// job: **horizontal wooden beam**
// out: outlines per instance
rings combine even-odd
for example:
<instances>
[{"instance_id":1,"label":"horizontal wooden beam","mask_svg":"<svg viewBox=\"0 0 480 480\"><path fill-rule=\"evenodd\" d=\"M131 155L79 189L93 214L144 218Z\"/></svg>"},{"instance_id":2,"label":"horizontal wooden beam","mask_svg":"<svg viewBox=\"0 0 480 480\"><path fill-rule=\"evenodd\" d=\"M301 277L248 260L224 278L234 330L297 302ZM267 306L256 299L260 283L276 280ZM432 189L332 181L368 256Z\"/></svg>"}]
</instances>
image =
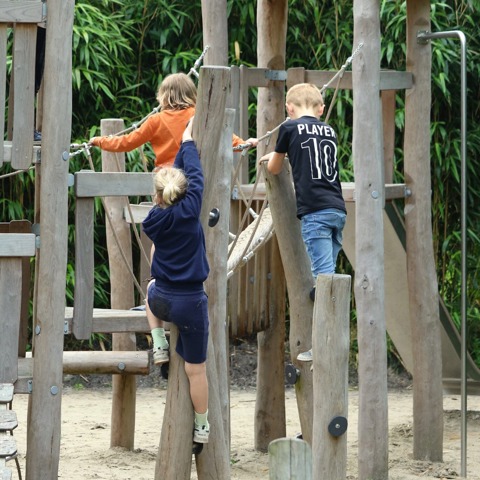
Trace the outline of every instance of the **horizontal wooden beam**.
<instances>
[{"instance_id":1,"label":"horizontal wooden beam","mask_svg":"<svg viewBox=\"0 0 480 480\"><path fill-rule=\"evenodd\" d=\"M35 244L35 234L0 233L0 257L30 257L35 256L36 251Z\"/></svg>"},{"instance_id":2,"label":"horizontal wooden beam","mask_svg":"<svg viewBox=\"0 0 480 480\"><path fill-rule=\"evenodd\" d=\"M92 333L111 333L134 332L150 332L150 328L147 320L145 311L129 310L98 309L94 307L92 314ZM73 307L66 307L65 312L65 320L66 324L65 333L72 333L73 313Z\"/></svg>"},{"instance_id":3,"label":"horizontal wooden beam","mask_svg":"<svg viewBox=\"0 0 480 480\"><path fill-rule=\"evenodd\" d=\"M153 205L152 203L144 203L140 204L129 204L131 213L132 211L133 222L127 207L124 208L124 217L126 222L131 224L132 223L138 224L142 222L146 217L148 213L151 209Z\"/></svg>"},{"instance_id":4,"label":"horizontal wooden beam","mask_svg":"<svg viewBox=\"0 0 480 480\"><path fill-rule=\"evenodd\" d=\"M117 196L149 196L154 194L153 173L137 173L99 172L85 171L75 172L75 193L77 197Z\"/></svg>"},{"instance_id":5,"label":"horizontal wooden beam","mask_svg":"<svg viewBox=\"0 0 480 480\"><path fill-rule=\"evenodd\" d=\"M44 19L43 1L37 0L39 1L25 0L17 0L13 1L9 0L0 0L0 23L41 23Z\"/></svg>"},{"instance_id":6,"label":"horizontal wooden beam","mask_svg":"<svg viewBox=\"0 0 480 480\"><path fill-rule=\"evenodd\" d=\"M145 375L149 374L150 370L149 351L65 351L63 354L63 374L132 374ZM32 377L34 357L19 358L19 375L23 377Z\"/></svg>"},{"instance_id":7,"label":"horizontal wooden beam","mask_svg":"<svg viewBox=\"0 0 480 480\"><path fill-rule=\"evenodd\" d=\"M11 141L6 141L5 140L3 149L4 155L3 161L6 162L11 162L13 149ZM32 164L40 163L41 161L41 146L39 145L34 145L33 147L31 161ZM32 135L33 137L33 132Z\"/></svg>"},{"instance_id":8,"label":"horizontal wooden beam","mask_svg":"<svg viewBox=\"0 0 480 480\"><path fill-rule=\"evenodd\" d=\"M407 195L407 189L405 184L385 184L385 201L396 199L403 198ZM245 198L249 199L253 191L253 184L249 184L247 185L236 185L233 190L232 195L232 200L240 200L243 198L239 191L240 188ZM344 183L342 185L342 191L345 202L355 202L355 183ZM254 200L263 200L266 196L266 188L264 183L262 183L257 185L255 193Z\"/></svg>"}]
</instances>

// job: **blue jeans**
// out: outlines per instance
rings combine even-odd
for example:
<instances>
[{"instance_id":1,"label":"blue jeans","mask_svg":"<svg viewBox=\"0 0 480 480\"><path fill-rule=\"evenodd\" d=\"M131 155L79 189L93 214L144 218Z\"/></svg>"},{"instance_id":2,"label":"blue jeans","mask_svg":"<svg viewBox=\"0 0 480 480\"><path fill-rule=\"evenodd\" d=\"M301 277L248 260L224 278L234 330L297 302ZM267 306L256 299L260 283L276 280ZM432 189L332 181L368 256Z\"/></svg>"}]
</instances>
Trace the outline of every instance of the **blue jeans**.
<instances>
[{"instance_id":1,"label":"blue jeans","mask_svg":"<svg viewBox=\"0 0 480 480\"><path fill-rule=\"evenodd\" d=\"M311 268L314 279L321 273L334 273L338 254L342 247L343 231L346 219L346 213L341 210L335 209L327 209L304 215L301 220L301 232L311 263Z\"/></svg>"}]
</instances>

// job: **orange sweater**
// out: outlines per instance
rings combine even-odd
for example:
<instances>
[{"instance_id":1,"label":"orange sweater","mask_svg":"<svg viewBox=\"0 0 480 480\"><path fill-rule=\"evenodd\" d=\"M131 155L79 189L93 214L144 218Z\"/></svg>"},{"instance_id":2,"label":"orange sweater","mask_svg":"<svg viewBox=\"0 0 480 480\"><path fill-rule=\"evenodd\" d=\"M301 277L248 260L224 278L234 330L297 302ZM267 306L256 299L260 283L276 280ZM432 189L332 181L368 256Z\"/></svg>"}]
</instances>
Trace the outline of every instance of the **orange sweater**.
<instances>
[{"instance_id":1,"label":"orange sweater","mask_svg":"<svg viewBox=\"0 0 480 480\"><path fill-rule=\"evenodd\" d=\"M189 120L195 113L195 109L192 107L182 110L163 110L151 116L137 129L126 135L97 137L93 144L104 150L112 152L128 152L148 142L151 143L155 156L155 166L172 166L176 155L179 150L183 133ZM244 140L234 134L232 144L234 146L244 143Z\"/></svg>"}]
</instances>

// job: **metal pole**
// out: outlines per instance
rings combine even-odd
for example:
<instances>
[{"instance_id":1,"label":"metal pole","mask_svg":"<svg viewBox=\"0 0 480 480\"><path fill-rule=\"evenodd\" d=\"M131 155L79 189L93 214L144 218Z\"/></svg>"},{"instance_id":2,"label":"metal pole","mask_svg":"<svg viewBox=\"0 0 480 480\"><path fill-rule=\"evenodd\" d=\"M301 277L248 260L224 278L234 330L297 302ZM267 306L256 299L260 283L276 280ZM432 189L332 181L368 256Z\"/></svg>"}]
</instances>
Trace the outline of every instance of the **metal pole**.
<instances>
[{"instance_id":1,"label":"metal pole","mask_svg":"<svg viewBox=\"0 0 480 480\"><path fill-rule=\"evenodd\" d=\"M451 38L456 38L460 40L461 46L461 476L467 478L467 467L466 463L467 455L467 364L467 349L466 345L467 337L467 318L466 313L467 298L466 294L467 286L467 210L466 204L467 194L466 142L466 135L467 131L466 126L467 93L466 72L466 38L463 32L459 31L449 31L432 33L424 31L420 31L417 35L417 41L420 43L427 43L430 39Z\"/></svg>"}]
</instances>

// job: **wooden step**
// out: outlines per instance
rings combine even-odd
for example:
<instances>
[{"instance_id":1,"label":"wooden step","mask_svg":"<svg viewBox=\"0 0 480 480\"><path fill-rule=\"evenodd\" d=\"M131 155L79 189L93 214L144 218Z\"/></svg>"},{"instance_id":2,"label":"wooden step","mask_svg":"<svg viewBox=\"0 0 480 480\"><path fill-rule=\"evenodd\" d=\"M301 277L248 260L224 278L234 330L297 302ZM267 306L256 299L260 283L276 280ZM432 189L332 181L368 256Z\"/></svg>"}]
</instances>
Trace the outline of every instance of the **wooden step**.
<instances>
[{"instance_id":1,"label":"wooden step","mask_svg":"<svg viewBox=\"0 0 480 480\"><path fill-rule=\"evenodd\" d=\"M15 412L11 410L7 410L5 411L0 411L0 432L10 432L14 430L18 425L17 417Z\"/></svg>"},{"instance_id":2,"label":"wooden step","mask_svg":"<svg viewBox=\"0 0 480 480\"><path fill-rule=\"evenodd\" d=\"M8 404L12 402L13 398L14 388L13 384L7 383L1 383L0 386L0 404Z\"/></svg>"},{"instance_id":3,"label":"wooden step","mask_svg":"<svg viewBox=\"0 0 480 480\"><path fill-rule=\"evenodd\" d=\"M9 435L0 435L0 458L13 457L17 453L17 449L15 440L13 436Z\"/></svg>"}]
</instances>

